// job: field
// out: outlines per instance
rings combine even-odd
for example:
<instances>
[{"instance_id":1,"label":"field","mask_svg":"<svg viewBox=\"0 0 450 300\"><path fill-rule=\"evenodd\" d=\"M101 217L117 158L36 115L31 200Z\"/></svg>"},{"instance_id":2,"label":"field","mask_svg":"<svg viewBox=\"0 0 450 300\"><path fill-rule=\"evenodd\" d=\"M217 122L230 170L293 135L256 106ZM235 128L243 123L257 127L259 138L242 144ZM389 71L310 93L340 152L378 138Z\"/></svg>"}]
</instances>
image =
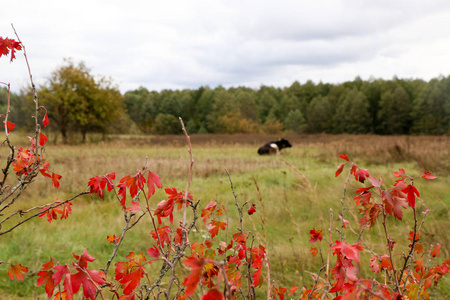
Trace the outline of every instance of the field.
<instances>
[{"instance_id":1,"label":"field","mask_svg":"<svg viewBox=\"0 0 450 300\"><path fill-rule=\"evenodd\" d=\"M312 228L328 230L330 217L330 207L333 211L333 221L337 225L348 168L339 178L334 176L337 165L341 163L338 154L345 153L361 167L366 168L375 176L384 178L386 182L394 182L392 172L402 168L412 175L421 175L424 170L431 171L439 177L435 181L416 180L415 184L421 193L417 206L419 213L427 208L431 209L421 233L422 243L440 243L442 247L438 263L450 257L450 237L446 231L450 225L450 138L445 136L421 136L321 135L290 135L285 137L294 145L280 156L258 156L256 150L261 145L280 136L260 135L192 135L191 140L194 159L194 171L190 192L196 200L201 199L202 208L213 199L227 208L224 218L233 232L238 222L234 196L226 170L230 175L237 198L241 204L248 201L256 204L257 213L245 218L245 227L258 235L259 241L266 247L271 265L271 278L288 288L292 285L302 286L311 284L311 272L317 272L321 262L310 254L309 232ZM36 272L51 256L64 263L72 262L72 253L79 254L86 249L96 260L92 267L103 268L114 247L105 239L107 235L120 234L124 223L120 205L110 196L102 198L86 196L73 201L73 211L67 220L50 222L37 218L0 238L0 260L24 264L30 269L24 282L10 281L6 274L7 268L0 265L0 299L47 299L43 288L36 287ZM104 142L95 140L83 145L46 145L46 159L50 161L52 170L62 176L60 189L56 190L48 179L39 178L20 200L17 208L26 208L51 202L57 198L64 200L85 190L90 177L116 172L118 178L134 172L146 163L151 171L160 175L164 187L176 187L179 191L186 188L189 163L189 157L185 136L113 136ZM154 243L149 233L152 229L149 221L145 220L127 235L115 261L123 259L130 251L137 253L145 252ZM395 250L406 252L408 248L406 238L411 228L412 214L408 209L404 214L404 222L390 220L391 233L397 242ZM352 182L347 188L346 205L348 209L345 218L350 221L354 230L359 232L358 211L353 202L354 192L360 185ZM363 239L375 252L384 253L385 245L381 225L376 225L370 233L364 232ZM439 295L450 295L450 280L446 277L435 292ZM370 253L362 253L362 268L368 273ZM205 229L199 221L198 232L191 238L201 240ZM153 199L155 205L165 197L164 191L159 189ZM358 238L347 229L347 242L355 242ZM2 146L1 158L3 161L7 149ZM16 142L25 144L26 139L20 138ZM321 247L326 251L324 240Z\"/></svg>"}]
</instances>

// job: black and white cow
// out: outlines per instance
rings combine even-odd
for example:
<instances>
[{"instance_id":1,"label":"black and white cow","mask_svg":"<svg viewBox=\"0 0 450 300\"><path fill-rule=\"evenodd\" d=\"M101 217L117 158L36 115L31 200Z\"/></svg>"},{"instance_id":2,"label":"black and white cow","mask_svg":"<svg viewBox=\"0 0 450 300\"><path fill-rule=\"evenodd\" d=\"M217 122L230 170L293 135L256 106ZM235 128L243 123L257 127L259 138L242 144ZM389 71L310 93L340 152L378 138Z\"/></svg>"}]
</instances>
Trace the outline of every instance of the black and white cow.
<instances>
[{"instance_id":1,"label":"black and white cow","mask_svg":"<svg viewBox=\"0 0 450 300\"><path fill-rule=\"evenodd\" d=\"M269 142L264 145L258 149L258 154L261 155L268 155L266 154L273 155L280 155L281 153L281 149L292 147L292 146L289 141L283 138L276 141Z\"/></svg>"}]
</instances>

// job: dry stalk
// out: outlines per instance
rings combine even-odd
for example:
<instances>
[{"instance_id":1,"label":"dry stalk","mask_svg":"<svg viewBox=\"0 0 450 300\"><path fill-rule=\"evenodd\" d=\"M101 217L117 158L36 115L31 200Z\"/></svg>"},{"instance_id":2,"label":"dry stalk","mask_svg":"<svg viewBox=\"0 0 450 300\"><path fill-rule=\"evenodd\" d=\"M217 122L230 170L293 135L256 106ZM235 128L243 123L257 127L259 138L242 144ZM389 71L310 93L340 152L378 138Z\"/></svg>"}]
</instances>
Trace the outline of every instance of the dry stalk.
<instances>
[{"instance_id":1,"label":"dry stalk","mask_svg":"<svg viewBox=\"0 0 450 300\"><path fill-rule=\"evenodd\" d=\"M244 234L243 219L243 217L242 208L245 204L241 207L239 204L237 196L235 192L232 180L228 171L226 168L224 168L228 176L231 187L232 192L235 199L235 204L237 208L239 214L240 228L237 229L242 233L240 234ZM254 299L256 294L254 287L251 285L253 285L251 273L251 266L247 251L245 251L245 259L247 267L247 273L249 289L249 295L250 299ZM254 236L252 234L253 238L254 240Z\"/></svg>"}]
</instances>

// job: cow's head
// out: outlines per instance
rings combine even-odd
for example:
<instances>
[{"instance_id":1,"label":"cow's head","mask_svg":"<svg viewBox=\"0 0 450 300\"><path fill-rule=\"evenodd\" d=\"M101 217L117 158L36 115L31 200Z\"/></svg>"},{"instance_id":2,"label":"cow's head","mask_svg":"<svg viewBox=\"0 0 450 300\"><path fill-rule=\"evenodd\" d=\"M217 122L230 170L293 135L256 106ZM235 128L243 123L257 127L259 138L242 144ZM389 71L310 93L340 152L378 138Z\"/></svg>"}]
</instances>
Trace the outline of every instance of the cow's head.
<instances>
[{"instance_id":1,"label":"cow's head","mask_svg":"<svg viewBox=\"0 0 450 300\"><path fill-rule=\"evenodd\" d=\"M289 141L283 138L282 138L278 140L276 144L277 144L280 150L284 148L287 148L292 147L292 146Z\"/></svg>"}]
</instances>

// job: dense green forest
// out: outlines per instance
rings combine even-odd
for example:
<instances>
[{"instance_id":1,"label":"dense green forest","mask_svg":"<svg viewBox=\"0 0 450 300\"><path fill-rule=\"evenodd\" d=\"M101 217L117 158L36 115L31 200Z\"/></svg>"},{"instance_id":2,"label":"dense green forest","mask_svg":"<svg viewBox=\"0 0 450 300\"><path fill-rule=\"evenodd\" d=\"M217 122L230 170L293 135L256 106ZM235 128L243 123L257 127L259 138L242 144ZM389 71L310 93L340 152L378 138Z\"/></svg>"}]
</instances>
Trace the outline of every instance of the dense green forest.
<instances>
[{"instance_id":1,"label":"dense green forest","mask_svg":"<svg viewBox=\"0 0 450 300\"><path fill-rule=\"evenodd\" d=\"M340 84L315 84L311 81L301 84L296 81L290 87L280 88L262 86L257 90L244 87L228 88L218 87L214 89L203 87L193 90L150 92L144 87L124 94L124 103L127 113L142 131L150 133L179 133L179 127L176 117L181 116L186 123L190 133L242 133L251 132L276 133L285 130L297 133L348 133L361 134L365 133L384 134L448 134L450 127L450 76L434 79L427 82L420 80L407 80L401 79L364 81L358 78L353 81Z\"/></svg>"},{"instance_id":2,"label":"dense green forest","mask_svg":"<svg viewBox=\"0 0 450 300\"><path fill-rule=\"evenodd\" d=\"M419 135L440 135L450 133L450 76L435 78L427 82L420 79L404 79L394 78L390 80L374 79L366 81L357 78L352 81L336 84L307 82L303 83L296 81L288 87L261 86L257 89L242 87L225 88L220 86L215 88L203 87L196 89L152 91L144 87L121 94L111 82L105 79L95 80L83 64L76 65L69 61L68 65L54 72L49 84L40 88L39 95L41 103L47 107L50 119L54 120L52 129L64 133L60 127L64 125L64 132L70 132L75 128L83 128L83 136L88 132L118 133L181 134L178 117L182 117L189 133L279 133L283 132L302 133L339 133L362 134L368 133L388 135L410 134ZM10 120L20 127L25 127L34 122L31 118L23 118L30 115L34 108L30 91L22 91L19 95L11 94L11 113ZM7 93L4 87L0 92L0 110L6 112Z\"/></svg>"}]
</instances>

